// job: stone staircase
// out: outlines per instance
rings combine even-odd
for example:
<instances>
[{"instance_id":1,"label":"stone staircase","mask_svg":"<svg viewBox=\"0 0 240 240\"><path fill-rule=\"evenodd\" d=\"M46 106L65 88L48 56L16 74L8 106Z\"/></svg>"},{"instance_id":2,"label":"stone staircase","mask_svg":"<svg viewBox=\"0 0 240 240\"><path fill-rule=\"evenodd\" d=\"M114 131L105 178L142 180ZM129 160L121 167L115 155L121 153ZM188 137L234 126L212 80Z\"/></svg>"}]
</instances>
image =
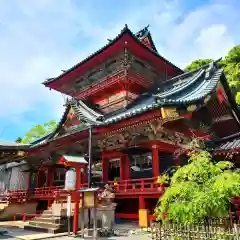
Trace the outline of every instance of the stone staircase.
<instances>
[{"instance_id":1,"label":"stone staircase","mask_svg":"<svg viewBox=\"0 0 240 240\"><path fill-rule=\"evenodd\" d=\"M54 216L51 208L47 208L49 209L43 211L41 215L36 217L33 219L29 221L29 224L24 226L24 229L36 231L40 232L57 233L63 232L67 231L67 218L62 216Z\"/></svg>"}]
</instances>

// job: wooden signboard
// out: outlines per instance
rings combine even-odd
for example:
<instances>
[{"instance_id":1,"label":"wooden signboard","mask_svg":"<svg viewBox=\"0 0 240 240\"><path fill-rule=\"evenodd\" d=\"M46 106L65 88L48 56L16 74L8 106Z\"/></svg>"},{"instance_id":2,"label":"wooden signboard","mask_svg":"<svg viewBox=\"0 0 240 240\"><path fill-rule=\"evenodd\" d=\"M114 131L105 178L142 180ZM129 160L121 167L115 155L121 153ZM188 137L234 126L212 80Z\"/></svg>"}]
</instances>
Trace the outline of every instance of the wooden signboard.
<instances>
[{"instance_id":1,"label":"wooden signboard","mask_svg":"<svg viewBox=\"0 0 240 240\"><path fill-rule=\"evenodd\" d=\"M95 206L95 193L93 192L84 192L83 197L84 195L84 207L87 208L94 208Z\"/></svg>"}]
</instances>

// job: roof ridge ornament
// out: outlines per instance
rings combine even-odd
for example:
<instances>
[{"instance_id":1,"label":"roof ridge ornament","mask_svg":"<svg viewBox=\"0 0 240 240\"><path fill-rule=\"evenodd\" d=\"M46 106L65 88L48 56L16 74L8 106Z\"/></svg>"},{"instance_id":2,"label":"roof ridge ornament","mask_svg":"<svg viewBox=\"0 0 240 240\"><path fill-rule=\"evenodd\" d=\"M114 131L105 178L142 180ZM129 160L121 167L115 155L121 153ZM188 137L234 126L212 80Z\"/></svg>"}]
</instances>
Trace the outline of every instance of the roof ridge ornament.
<instances>
[{"instance_id":1,"label":"roof ridge ornament","mask_svg":"<svg viewBox=\"0 0 240 240\"><path fill-rule=\"evenodd\" d=\"M209 80L212 74L215 70L215 62L211 62L208 67L205 71L205 79L208 80Z\"/></svg>"},{"instance_id":2,"label":"roof ridge ornament","mask_svg":"<svg viewBox=\"0 0 240 240\"><path fill-rule=\"evenodd\" d=\"M129 29L127 24L126 23L124 27L121 31L121 33L122 33L127 30Z\"/></svg>"},{"instance_id":3,"label":"roof ridge ornament","mask_svg":"<svg viewBox=\"0 0 240 240\"><path fill-rule=\"evenodd\" d=\"M146 37L149 32L149 28L148 30L149 26L149 23L147 26L140 30L135 34L136 37L140 39Z\"/></svg>"}]
</instances>

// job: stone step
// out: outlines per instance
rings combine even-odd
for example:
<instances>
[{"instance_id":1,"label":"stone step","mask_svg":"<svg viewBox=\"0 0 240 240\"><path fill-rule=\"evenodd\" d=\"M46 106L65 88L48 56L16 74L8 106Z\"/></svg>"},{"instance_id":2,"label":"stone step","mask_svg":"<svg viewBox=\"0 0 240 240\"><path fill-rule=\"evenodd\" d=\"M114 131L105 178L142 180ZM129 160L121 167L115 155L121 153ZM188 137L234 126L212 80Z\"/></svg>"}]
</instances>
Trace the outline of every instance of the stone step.
<instances>
[{"instance_id":1,"label":"stone step","mask_svg":"<svg viewBox=\"0 0 240 240\"><path fill-rule=\"evenodd\" d=\"M61 220L61 218L59 217L51 217L39 216L41 217L37 217L33 220L35 221L44 222L53 222L53 223Z\"/></svg>"},{"instance_id":2,"label":"stone step","mask_svg":"<svg viewBox=\"0 0 240 240\"><path fill-rule=\"evenodd\" d=\"M24 229L27 230L39 232L50 233L54 233L52 234L66 232L67 230L67 228L66 227L56 228L46 228L39 226L26 225L25 227L24 225Z\"/></svg>"},{"instance_id":3,"label":"stone step","mask_svg":"<svg viewBox=\"0 0 240 240\"><path fill-rule=\"evenodd\" d=\"M67 218L59 217L49 217L41 216L36 218L32 221L46 222L53 223L63 223L68 221L68 220ZM72 222L73 217L69 218L71 219Z\"/></svg>"},{"instance_id":4,"label":"stone step","mask_svg":"<svg viewBox=\"0 0 240 240\"><path fill-rule=\"evenodd\" d=\"M52 214L52 210L46 209L48 210L45 210L41 213L44 214Z\"/></svg>"},{"instance_id":5,"label":"stone step","mask_svg":"<svg viewBox=\"0 0 240 240\"><path fill-rule=\"evenodd\" d=\"M50 219L58 216L54 216L51 214L42 214L40 215L39 215L35 218L43 218L41 217L46 218L50 218Z\"/></svg>"},{"instance_id":6,"label":"stone step","mask_svg":"<svg viewBox=\"0 0 240 240\"><path fill-rule=\"evenodd\" d=\"M42 222L33 220L29 222L29 225L32 226L46 228L52 229L56 229L64 226L64 224L53 223L49 222Z\"/></svg>"},{"instance_id":7,"label":"stone step","mask_svg":"<svg viewBox=\"0 0 240 240\"><path fill-rule=\"evenodd\" d=\"M53 223L59 223L60 221L64 221L59 217L49 217L42 216L38 217L36 217L36 218L32 220L34 221L42 222Z\"/></svg>"},{"instance_id":8,"label":"stone step","mask_svg":"<svg viewBox=\"0 0 240 240\"><path fill-rule=\"evenodd\" d=\"M65 217L63 214L62 216L50 214L40 214L42 215L37 215L36 218L51 218L49 219L54 218L65 218L63 217L67 218L66 214Z\"/></svg>"}]
</instances>

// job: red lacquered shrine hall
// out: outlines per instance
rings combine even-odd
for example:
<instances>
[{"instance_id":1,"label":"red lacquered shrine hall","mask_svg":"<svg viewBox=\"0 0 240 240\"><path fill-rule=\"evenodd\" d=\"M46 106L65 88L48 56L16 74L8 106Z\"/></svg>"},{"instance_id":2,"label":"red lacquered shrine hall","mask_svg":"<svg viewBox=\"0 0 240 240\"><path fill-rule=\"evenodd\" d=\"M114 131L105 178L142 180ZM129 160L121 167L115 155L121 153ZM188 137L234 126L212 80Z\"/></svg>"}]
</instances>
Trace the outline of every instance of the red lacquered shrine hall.
<instances>
[{"instance_id":1,"label":"red lacquered shrine hall","mask_svg":"<svg viewBox=\"0 0 240 240\"><path fill-rule=\"evenodd\" d=\"M169 169L187 163L187 158L184 154L180 156L175 153L188 148L189 144L194 137L206 141L223 138L239 132L239 125L240 113L231 93L224 74L217 61L213 62L193 71L185 72L160 55L153 42L149 29L145 28L135 34L126 26L115 39L109 40L108 44L68 70L64 71L61 75L47 80L43 84L50 89L66 94L68 98L65 111L55 131L24 148L24 160L28 162L31 171L28 189L33 189L30 195L24 194L24 190L12 192L9 196L13 199L20 193L27 199L44 199L50 202L61 197L61 190L64 183L64 167L63 163L72 159L84 156L88 151L89 128L92 128L92 160L93 186L102 183L108 183L116 189L116 217L122 219L129 219L138 220L138 209L149 209L149 219L153 218L153 209L158 199L164 193L164 188L157 183L158 176ZM77 166L78 189L87 185L87 169L86 164ZM53 177L57 174L58 178Z\"/></svg>"}]
</instances>

